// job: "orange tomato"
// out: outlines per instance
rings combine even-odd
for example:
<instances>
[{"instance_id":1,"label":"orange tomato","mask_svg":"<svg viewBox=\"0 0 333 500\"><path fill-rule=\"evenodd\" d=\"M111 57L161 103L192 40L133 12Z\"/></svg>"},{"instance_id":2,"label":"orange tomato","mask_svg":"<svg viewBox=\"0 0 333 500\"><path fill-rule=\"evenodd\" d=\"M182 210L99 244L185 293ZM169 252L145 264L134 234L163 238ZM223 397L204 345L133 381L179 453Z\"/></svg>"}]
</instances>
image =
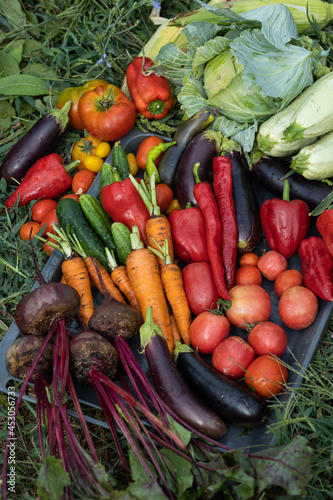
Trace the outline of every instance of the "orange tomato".
<instances>
[{"instance_id":1,"label":"orange tomato","mask_svg":"<svg viewBox=\"0 0 333 500\"><path fill-rule=\"evenodd\" d=\"M37 222L25 222L20 229L19 233L22 240L24 241L28 241L29 240L29 236L31 233L31 237L32 239L37 232L38 232L42 225Z\"/></svg>"},{"instance_id":2,"label":"orange tomato","mask_svg":"<svg viewBox=\"0 0 333 500\"><path fill-rule=\"evenodd\" d=\"M281 392L288 378L288 370L279 359L270 355L262 355L253 360L251 364L247 368L245 375L245 383L258 394L265 398L268 398Z\"/></svg>"},{"instance_id":3,"label":"orange tomato","mask_svg":"<svg viewBox=\"0 0 333 500\"><path fill-rule=\"evenodd\" d=\"M58 219L56 213L56 209L53 209L45 215L41 223L41 227L45 225L46 223L46 226L44 230L43 235L47 235L48 232L53 234L54 233L53 224L58 223Z\"/></svg>"},{"instance_id":4,"label":"orange tomato","mask_svg":"<svg viewBox=\"0 0 333 500\"><path fill-rule=\"evenodd\" d=\"M239 264L240 266L245 265L249 265L256 266L259 259L259 256L256 254L252 252L249 252L244 254L240 257Z\"/></svg>"},{"instance_id":5,"label":"orange tomato","mask_svg":"<svg viewBox=\"0 0 333 500\"><path fill-rule=\"evenodd\" d=\"M252 284L261 285L262 283L262 276L258 268L253 265L248 264L245 264L241 265L237 270L235 276L235 284L237 285Z\"/></svg>"},{"instance_id":6,"label":"orange tomato","mask_svg":"<svg viewBox=\"0 0 333 500\"><path fill-rule=\"evenodd\" d=\"M159 144L164 142L164 140L157 136L149 136L141 142L137 151L136 156L137 163L140 168L144 170L146 169L147 157L148 154L153 147ZM162 153L154 162L157 167L162 157Z\"/></svg>"},{"instance_id":7,"label":"orange tomato","mask_svg":"<svg viewBox=\"0 0 333 500\"><path fill-rule=\"evenodd\" d=\"M62 197L61 199L67 198L71 198L77 200L75 201L79 201L79 198L80 196L76 194L72 193L70 194L68 194Z\"/></svg>"},{"instance_id":8,"label":"orange tomato","mask_svg":"<svg viewBox=\"0 0 333 500\"><path fill-rule=\"evenodd\" d=\"M82 170L78 172L73 176L72 185L72 189L74 193L75 194L79 195L87 193L87 192L92 184L96 176L97 175L93 172L89 170Z\"/></svg>"},{"instance_id":9,"label":"orange tomato","mask_svg":"<svg viewBox=\"0 0 333 500\"><path fill-rule=\"evenodd\" d=\"M84 161L86 157L91 156L96 156L96 152L98 145L102 143L102 139L100 139L90 134L89 134L78 141L74 146L72 152L72 157L73 161L80 160L80 163L77 168L78 170L82 170L86 168Z\"/></svg>"},{"instance_id":10,"label":"orange tomato","mask_svg":"<svg viewBox=\"0 0 333 500\"><path fill-rule=\"evenodd\" d=\"M34 204L31 210L32 218L35 221L40 223L45 215L51 210L57 207L57 203L55 200L51 199L41 199Z\"/></svg>"}]
</instances>

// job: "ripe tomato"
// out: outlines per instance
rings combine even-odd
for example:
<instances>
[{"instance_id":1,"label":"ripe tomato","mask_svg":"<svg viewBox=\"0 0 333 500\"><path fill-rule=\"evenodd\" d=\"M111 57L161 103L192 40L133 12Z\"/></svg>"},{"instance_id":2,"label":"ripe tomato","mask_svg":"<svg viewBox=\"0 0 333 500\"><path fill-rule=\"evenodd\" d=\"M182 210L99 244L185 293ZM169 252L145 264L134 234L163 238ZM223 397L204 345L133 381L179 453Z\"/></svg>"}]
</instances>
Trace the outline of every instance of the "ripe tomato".
<instances>
[{"instance_id":1,"label":"ripe tomato","mask_svg":"<svg viewBox=\"0 0 333 500\"><path fill-rule=\"evenodd\" d=\"M281 295L279 303L279 312L281 320L289 328L297 330L306 328L311 325L317 316L318 308L318 300L315 294L310 290L302 286L295 286L288 289Z\"/></svg>"},{"instance_id":2,"label":"ripe tomato","mask_svg":"<svg viewBox=\"0 0 333 500\"><path fill-rule=\"evenodd\" d=\"M81 163L77 167L78 170L82 170L86 168L84 164L84 159L88 156L96 155L97 146L102 143L102 140L90 134L89 134L78 141L74 146L72 152L72 157L73 161L80 159Z\"/></svg>"},{"instance_id":3,"label":"ripe tomato","mask_svg":"<svg viewBox=\"0 0 333 500\"><path fill-rule=\"evenodd\" d=\"M84 130L85 126L78 113L78 104L79 100L83 93L93 89L99 85L105 85L109 83L105 80L101 79L97 79L86 82L83 86L71 87L65 89L59 94L56 105L58 109L62 108L66 103L66 102L71 101L71 107L69 113L69 125L78 130Z\"/></svg>"},{"instance_id":4,"label":"ripe tomato","mask_svg":"<svg viewBox=\"0 0 333 500\"><path fill-rule=\"evenodd\" d=\"M108 156L111 151L111 147L109 143L107 142L102 142L97 146L96 151L96 156L97 156L104 159L105 158Z\"/></svg>"},{"instance_id":5,"label":"ripe tomato","mask_svg":"<svg viewBox=\"0 0 333 500\"><path fill-rule=\"evenodd\" d=\"M257 266L260 271L266 279L270 281L274 281L280 273L286 270L288 265L286 258L278 252L273 250L269 250L258 260Z\"/></svg>"},{"instance_id":6,"label":"ripe tomato","mask_svg":"<svg viewBox=\"0 0 333 500\"><path fill-rule=\"evenodd\" d=\"M84 160L84 164L86 169L95 173L98 173L102 166L104 162L105 161L101 158L97 156L87 156Z\"/></svg>"},{"instance_id":7,"label":"ripe tomato","mask_svg":"<svg viewBox=\"0 0 333 500\"><path fill-rule=\"evenodd\" d=\"M42 225L37 222L25 222L21 227L19 232L20 236L20 237L23 241L27 241L29 240L29 236L31 233L31 238L33 238L35 234L37 234Z\"/></svg>"},{"instance_id":8,"label":"ripe tomato","mask_svg":"<svg viewBox=\"0 0 333 500\"><path fill-rule=\"evenodd\" d=\"M230 308L226 310L226 316L232 324L242 329L247 329L248 325L268 320L271 312L271 302L270 297L266 290L260 286L255 284L247 284L243 285L237 285L228 291L232 299L231 301Z\"/></svg>"},{"instance_id":9,"label":"ripe tomato","mask_svg":"<svg viewBox=\"0 0 333 500\"><path fill-rule=\"evenodd\" d=\"M277 295L281 298L282 293L288 289L294 286L301 286L303 283L303 279L302 275L298 270L294 269L290 269L284 271L278 275L275 281L274 286L274 290Z\"/></svg>"},{"instance_id":10,"label":"ripe tomato","mask_svg":"<svg viewBox=\"0 0 333 500\"><path fill-rule=\"evenodd\" d=\"M45 215L41 223L41 228L45 223L46 225L43 234L47 236L47 233L51 233L54 234L53 224L58 223L58 219L56 213L56 209L57 208L53 209Z\"/></svg>"},{"instance_id":11,"label":"ripe tomato","mask_svg":"<svg viewBox=\"0 0 333 500\"><path fill-rule=\"evenodd\" d=\"M84 93L81 97L78 104L78 110L79 116L83 122L86 130L90 133L100 138L104 141L116 141L122 137L131 130L135 123L137 112L135 105L119 88L114 85L110 84L108 85L101 85L92 90Z\"/></svg>"},{"instance_id":12,"label":"ripe tomato","mask_svg":"<svg viewBox=\"0 0 333 500\"><path fill-rule=\"evenodd\" d=\"M40 223L47 212L57 207L57 201L56 201L52 199L46 199L46 198L38 201L34 204L31 210L31 215L33 220Z\"/></svg>"},{"instance_id":13,"label":"ripe tomato","mask_svg":"<svg viewBox=\"0 0 333 500\"><path fill-rule=\"evenodd\" d=\"M183 268L182 273L185 291L190 309L194 315L198 315L208 309L216 308L216 303L219 297L213 277L212 269L210 263L206 262L195 262L187 265Z\"/></svg>"},{"instance_id":14,"label":"ripe tomato","mask_svg":"<svg viewBox=\"0 0 333 500\"><path fill-rule=\"evenodd\" d=\"M255 357L255 350L244 340L238 336L231 336L222 341L214 350L212 356L212 363L215 368L225 375L233 379L237 379L243 376L245 371Z\"/></svg>"},{"instance_id":15,"label":"ripe tomato","mask_svg":"<svg viewBox=\"0 0 333 500\"><path fill-rule=\"evenodd\" d=\"M82 170L78 172L73 176L72 185L72 189L74 193L75 194L79 195L87 193L87 192L92 184L96 176L96 174L95 173L88 170Z\"/></svg>"},{"instance_id":16,"label":"ripe tomato","mask_svg":"<svg viewBox=\"0 0 333 500\"><path fill-rule=\"evenodd\" d=\"M237 285L250 284L254 284L261 285L262 283L262 276L258 268L253 265L247 264L242 264L237 270L235 276L235 284Z\"/></svg>"},{"instance_id":17,"label":"ripe tomato","mask_svg":"<svg viewBox=\"0 0 333 500\"><path fill-rule=\"evenodd\" d=\"M272 322L267 321L256 324L248 336L247 342L253 347L257 356L269 354L280 356L286 351L288 339L285 332L281 326Z\"/></svg>"},{"instance_id":18,"label":"ripe tomato","mask_svg":"<svg viewBox=\"0 0 333 500\"><path fill-rule=\"evenodd\" d=\"M258 260L259 260L259 256L256 254L252 252L247 252L241 256L239 260L239 264L240 266L247 265L257 266Z\"/></svg>"},{"instance_id":19,"label":"ripe tomato","mask_svg":"<svg viewBox=\"0 0 333 500\"><path fill-rule=\"evenodd\" d=\"M141 142L137 151L136 156L137 163L140 168L144 170L146 169L147 157L151 149L159 144L164 142L164 140L157 136L149 136ZM162 153L154 162L157 167L162 157Z\"/></svg>"},{"instance_id":20,"label":"ripe tomato","mask_svg":"<svg viewBox=\"0 0 333 500\"><path fill-rule=\"evenodd\" d=\"M196 317L191 324L189 334L190 332L190 341L194 349L197 349L199 353L206 354L212 354L214 350L224 339L228 337L230 330L230 322L225 316L213 313L209 311L205 311Z\"/></svg>"},{"instance_id":21,"label":"ripe tomato","mask_svg":"<svg viewBox=\"0 0 333 500\"><path fill-rule=\"evenodd\" d=\"M163 213L167 210L171 203L173 199L173 191L167 184L161 183L160 184L156 184L156 200L157 204L160 208L161 213Z\"/></svg>"},{"instance_id":22,"label":"ripe tomato","mask_svg":"<svg viewBox=\"0 0 333 500\"><path fill-rule=\"evenodd\" d=\"M61 199L70 198L75 199L73 200L79 201L79 195L73 193L69 193L71 194L68 194L62 197Z\"/></svg>"},{"instance_id":23,"label":"ripe tomato","mask_svg":"<svg viewBox=\"0 0 333 500\"><path fill-rule=\"evenodd\" d=\"M263 355L255 359L248 367L245 374L245 383L258 394L265 398L268 398L281 392L288 378L288 370L279 359L268 355Z\"/></svg>"}]
</instances>

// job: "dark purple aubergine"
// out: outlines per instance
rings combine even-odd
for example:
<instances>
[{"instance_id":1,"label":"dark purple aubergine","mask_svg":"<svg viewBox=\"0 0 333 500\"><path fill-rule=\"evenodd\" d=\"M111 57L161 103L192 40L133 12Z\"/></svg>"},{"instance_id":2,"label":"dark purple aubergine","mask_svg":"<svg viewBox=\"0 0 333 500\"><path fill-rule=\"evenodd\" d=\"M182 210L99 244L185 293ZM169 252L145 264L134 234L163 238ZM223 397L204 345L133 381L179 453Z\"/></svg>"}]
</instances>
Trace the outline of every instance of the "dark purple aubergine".
<instances>
[{"instance_id":1,"label":"dark purple aubergine","mask_svg":"<svg viewBox=\"0 0 333 500\"><path fill-rule=\"evenodd\" d=\"M80 307L80 297L76 290L69 285L56 282L48 282L39 286L21 299L16 308L14 319L22 335L46 335L54 323L59 320L64 319L68 325L75 319L78 314Z\"/></svg>"},{"instance_id":2,"label":"dark purple aubergine","mask_svg":"<svg viewBox=\"0 0 333 500\"><path fill-rule=\"evenodd\" d=\"M240 146L233 139L227 139L222 141L222 154L229 158L232 164L233 197L234 201L238 231L238 253L243 254L252 251L258 243L262 234L259 205L257 200L252 182L253 180Z\"/></svg>"},{"instance_id":3,"label":"dark purple aubergine","mask_svg":"<svg viewBox=\"0 0 333 500\"><path fill-rule=\"evenodd\" d=\"M196 200L193 194L193 189L195 184L193 172L193 167L196 162L200 164L198 172L200 180L212 183L213 179L212 161L214 157L220 155L222 137L222 133L209 130L201 133L194 137L187 147L181 160L181 162L177 171L175 189L175 198L179 201L181 208L185 208L188 203L194 206L198 206Z\"/></svg>"},{"instance_id":4,"label":"dark purple aubergine","mask_svg":"<svg viewBox=\"0 0 333 500\"><path fill-rule=\"evenodd\" d=\"M24 380L29 372L44 342L44 337L35 335L18 337L8 349L6 355L6 366L8 371L12 376ZM38 374L46 375L52 372L53 348L52 344L47 344L43 353L34 371L34 376Z\"/></svg>"},{"instance_id":5,"label":"dark purple aubergine","mask_svg":"<svg viewBox=\"0 0 333 500\"><path fill-rule=\"evenodd\" d=\"M290 162L281 158L274 158L263 155L251 164L251 171L254 179L260 183L267 190L278 197L282 198L284 182L281 179L290 172ZM295 172L288 177L289 185L289 194L291 199L301 199L306 202L311 210L318 206L325 197L332 192L332 187L322 181L310 180Z\"/></svg>"},{"instance_id":6,"label":"dark purple aubergine","mask_svg":"<svg viewBox=\"0 0 333 500\"><path fill-rule=\"evenodd\" d=\"M55 109L49 112L37 121L27 133L19 140L15 143L2 162L0 173L0 177L5 178L8 184L17 185L16 181L20 182L32 166L41 158L53 152L64 133L69 123L68 114L72 103L68 102L60 109Z\"/></svg>"},{"instance_id":7,"label":"dark purple aubergine","mask_svg":"<svg viewBox=\"0 0 333 500\"><path fill-rule=\"evenodd\" d=\"M97 332L86 329L72 337L70 341L70 352L71 360L70 367L77 382L81 385L90 385L89 372L94 368L103 373L110 379L114 379L118 370L118 354L114 346L106 339Z\"/></svg>"}]
</instances>

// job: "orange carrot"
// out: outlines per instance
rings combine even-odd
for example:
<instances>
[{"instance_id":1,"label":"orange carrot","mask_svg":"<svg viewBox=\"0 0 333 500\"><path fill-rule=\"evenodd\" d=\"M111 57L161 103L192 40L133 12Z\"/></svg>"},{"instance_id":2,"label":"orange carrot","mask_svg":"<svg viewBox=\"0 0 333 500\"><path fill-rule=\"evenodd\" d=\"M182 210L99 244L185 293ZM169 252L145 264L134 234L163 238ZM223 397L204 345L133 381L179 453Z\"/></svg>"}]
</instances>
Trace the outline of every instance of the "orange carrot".
<instances>
[{"instance_id":1,"label":"orange carrot","mask_svg":"<svg viewBox=\"0 0 333 500\"><path fill-rule=\"evenodd\" d=\"M137 228L133 228L131 238L133 250L127 257L126 267L130 283L133 291L138 301L143 319L145 320L146 314L149 307L153 307L153 320L161 329L167 341L170 352L173 352L174 345L169 314L168 307L162 283L158 264L155 256L148 248L143 248L143 244L140 242L139 235Z\"/></svg>"},{"instance_id":2,"label":"orange carrot","mask_svg":"<svg viewBox=\"0 0 333 500\"><path fill-rule=\"evenodd\" d=\"M168 251L168 242L166 241L162 248L158 244L159 250L148 247L166 263L160 270L162 283L164 288L165 294L170 305L177 324L180 335L186 345L190 345L190 336L189 332L191 323L191 313L186 295L183 284L182 273L180 267L172 261Z\"/></svg>"},{"instance_id":3,"label":"orange carrot","mask_svg":"<svg viewBox=\"0 0 333 500\"><path fill-rule=\"evenodd\" d=\"M173 335L174 344L175 346L176 342L181 342L181 338L177 325L175 318L173 314L170 314L170 318L172 331Z\"/></svg>"},{"instance_id":4,"label":"orange carrot","mask_svg":"<svg viewBox=\"0 0 333 500\"><path fill-rule=\"evenodd\" d=\"M62 274L62 277L60 283L65 284L66 284L66 281L64 276Z\"/></svg>"},{"instance_id":5,"label":"orange carrot","mask_svg":"<svg viewBox=\"0 0 333 500\"><path fill-rule=\"evenodd\" d=\"M114 251L106 248L106 255L111 271L111 277L114 283L125 296L131 305L140 311L140 307L137 300L135 295L131 287L128 277L126 266L118 265L115 256Z\"/></svg>"}]
</instances>

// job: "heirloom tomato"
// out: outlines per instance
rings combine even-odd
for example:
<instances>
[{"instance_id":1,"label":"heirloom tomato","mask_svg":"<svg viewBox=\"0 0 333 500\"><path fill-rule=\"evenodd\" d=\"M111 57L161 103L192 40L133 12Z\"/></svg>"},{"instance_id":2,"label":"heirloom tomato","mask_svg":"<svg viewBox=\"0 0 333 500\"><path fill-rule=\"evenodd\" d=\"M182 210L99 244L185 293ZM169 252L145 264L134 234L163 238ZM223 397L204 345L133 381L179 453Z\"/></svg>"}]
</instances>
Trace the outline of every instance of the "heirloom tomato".
<instances>
[{"instance_id":1,"label":"heirloom tomato","mask_svg":"<svg viewBox=\"0 0 333 500\"><path fill-rule=\"evenodd\" d=\"M247 329L248 325L268 320L271 312L271 302L270 297L266 290L260 286L255 284L246 284L242 285L237 285L228 291L232 300L230 303L226 305L226 316L232 324L242 329Z\"/></svg>"},{"instance_id":2,"label":"heirloom tomato","mask_svg":"<svg viewBox=\"0 0 333 500\"><path fill-rule=\"evenodd\" d=\"M85 158L96 155L96 151L98 146L104 141L90 134L84 137L77 142L75 144L72 151L72 161L80 160L80 163L77 168L78 170L82 170L86 168L84 162Z\"/></svg>"},{"instance_id":3,"label":"heirloom tomato","mask_svg":"<svg viewBox=\"0 0 333 500\"><path fill-rule=\"evenodd\" d=\"M92 90L84 93L81 97L78 104L78 113L84 124L86 130L91 134L100 138L104 141L116 141L122 137L131 130L135 123L137 112L135 105L119 88L114 85L111 84L107 85L101 85Z\"/></svg>"}]
</instances>

